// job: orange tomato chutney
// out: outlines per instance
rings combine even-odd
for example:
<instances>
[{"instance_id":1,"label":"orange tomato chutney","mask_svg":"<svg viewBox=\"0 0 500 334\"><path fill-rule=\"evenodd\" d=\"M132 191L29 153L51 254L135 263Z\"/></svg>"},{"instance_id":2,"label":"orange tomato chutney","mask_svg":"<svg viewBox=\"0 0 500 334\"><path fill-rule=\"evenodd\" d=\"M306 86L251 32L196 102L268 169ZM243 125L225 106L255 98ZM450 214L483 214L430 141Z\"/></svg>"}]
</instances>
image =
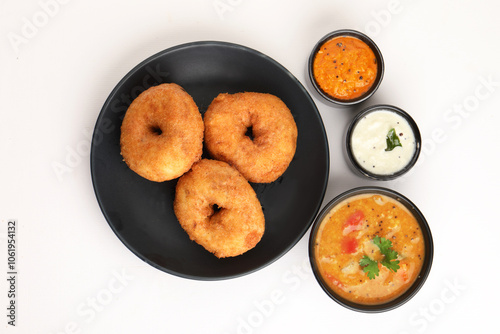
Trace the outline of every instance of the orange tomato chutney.
<instances>
[{"instance_id":1,"label":"orange tomato chutney","mask_svg":"<svg viewBox=\"0 0 500 334\"><path fill-rule=\"evenodd\" d=\"M313 73L315 81L320 88L324 92L334 98L342 100L350 100L361 96L371 88L375 81L377 74L377 60L373 51L366 43L355 37L343 36L330 39L319 48L314 58L313 65Z\"/></svg>"},{"instance_id":2,"label":"orange tomato chutney","mask_svg":"<svg viewBox=\"0 0 500 334\"><path fill-rule=\"evenodd\" d=\"M361 305L376 305L388 302L403 294L412 284L418 276L423 265L425 249L423 234L415 217L399 202L387 196L378 194L365 194L354 196L345 200L334 207L322 221L314 241L314 251L315 261L319 272L324 281L333 292L347 300ZM372 240L377 236L385 238L392 242L392 249L398 253L399 268L395 273L379 263L384 256ZM359 263L360 259L366 255L374 261L378 261L379 275L370 280Z\"/></svg>"}]
</instances>

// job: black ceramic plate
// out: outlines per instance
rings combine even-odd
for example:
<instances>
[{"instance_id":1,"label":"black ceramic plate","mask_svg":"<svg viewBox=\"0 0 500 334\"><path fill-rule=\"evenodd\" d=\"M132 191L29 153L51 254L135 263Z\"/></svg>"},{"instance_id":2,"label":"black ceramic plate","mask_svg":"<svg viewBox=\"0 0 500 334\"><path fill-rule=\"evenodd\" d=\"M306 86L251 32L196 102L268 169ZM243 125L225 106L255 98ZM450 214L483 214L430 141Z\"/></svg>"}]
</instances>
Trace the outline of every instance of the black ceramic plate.
<instances>
[{"instance_id":1,"label":"black ceramic plate","mask_svg":"<svg viewBox=\"0 0 500 334\"><path fill-rule=\"evenodd\" d=\"M321 206L327 184L329 171L329 151L325 130L316 106L300 82L281 65L260 52L235 44L208 41L191 43L170 48L145 60L128 73L118 84L107 99L97 120L93 136L91 154L91 172L95 193L103 214L113 230L122 242L141 259L160 270L185 278L208 280L232 278L253 272L273 262L294 246L309 228ZM213 99L220 93L250 91L270 93L280 97L291 110L298 127L298 140L296 153L287 171L273 184L252 184L262 205L266 220L266 230L262 239L255 248L237 257L219 259L197 244L191 241L178 222L173 211L173 202L177 180L159 183L149 181L132 172L122 160L119 143L121 122L128 106L135 97L150 86L170 82L178 83L191 95L203 114Z\"/></svg>"}]
</instances>

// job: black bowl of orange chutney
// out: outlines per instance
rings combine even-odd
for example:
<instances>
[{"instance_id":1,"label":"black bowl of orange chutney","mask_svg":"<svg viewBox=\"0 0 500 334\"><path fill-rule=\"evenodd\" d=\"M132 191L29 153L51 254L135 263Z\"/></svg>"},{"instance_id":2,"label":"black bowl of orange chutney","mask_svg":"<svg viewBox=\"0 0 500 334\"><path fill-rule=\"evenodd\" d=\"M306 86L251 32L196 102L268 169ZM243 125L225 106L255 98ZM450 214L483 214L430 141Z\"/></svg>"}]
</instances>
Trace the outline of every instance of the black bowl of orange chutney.
<instances>
[{"instance_id":1,"label":"black bowl of orange chutney","mask_svg":"<svg viewBox=\"0 0 500 334\"><path fill-rule=\"evenodd\" d=\"M309 241L309 257L314 274L319 284L329 297L341 305L352 310L371 313L389 311L402 305L409 300L420 290L429 274L433 258L433 245L432 234L424 216L410 200L395 191L380 187L358 187L340 194L327 204L317 217L313 225Z\"/></svg>"},{"instance_id":2,"label":"black bowl of orange chutney","mask_svg":"<svg viewBox=\"0 0 500 334\"><path fill-rule=\"evenodd\" d=\"M381 83L384 73L384 64L382 53L373 40L364 34L354 30L345 29L332 32L320 39L313 49L309 58L308 66L309 76L312 84L318 93L326 100L338 106L350 106L363 102L374 94Z\"/></svg>"}]
</instances>

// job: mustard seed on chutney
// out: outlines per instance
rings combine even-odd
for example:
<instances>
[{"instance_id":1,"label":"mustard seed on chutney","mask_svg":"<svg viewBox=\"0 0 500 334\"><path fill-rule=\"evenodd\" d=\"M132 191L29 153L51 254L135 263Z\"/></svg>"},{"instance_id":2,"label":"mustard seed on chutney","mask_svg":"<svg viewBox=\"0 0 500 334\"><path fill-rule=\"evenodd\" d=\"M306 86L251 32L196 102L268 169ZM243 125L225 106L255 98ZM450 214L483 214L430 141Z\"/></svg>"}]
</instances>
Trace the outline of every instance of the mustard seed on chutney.
<instances>
[{"instance_id":1,"label":"mustard seed on chutney","mask_svg":"<svg viewBox=\"0 0 500 334\"><path fill-rule=\"evenodd\" d=\"M380 305L395 299L405 293L412 285L420 274L425 258L425 241L421 227L411 212L400 202L388 196L373 193L352 196L333 206L321 221L314 240L314 259L317 269L323 280L335 294L354 303L364 305Z\"/></svg>"},{"instance_id":2,"label":"mustard seed on chutney","mask_svg":"<svg viewBox=\"0 0 500 334\"><path fill-rule=\"evenodd\" d=\"M324 93L336 99L343 100L351 100L359 97L366 93L372 86L375 82L377 75L377 59L371 48L364 42L357 38L349 36L339 36L331 39L322 44L314 57L313 66L313 75L316 83Z\"/></svg>"}]
</instances>

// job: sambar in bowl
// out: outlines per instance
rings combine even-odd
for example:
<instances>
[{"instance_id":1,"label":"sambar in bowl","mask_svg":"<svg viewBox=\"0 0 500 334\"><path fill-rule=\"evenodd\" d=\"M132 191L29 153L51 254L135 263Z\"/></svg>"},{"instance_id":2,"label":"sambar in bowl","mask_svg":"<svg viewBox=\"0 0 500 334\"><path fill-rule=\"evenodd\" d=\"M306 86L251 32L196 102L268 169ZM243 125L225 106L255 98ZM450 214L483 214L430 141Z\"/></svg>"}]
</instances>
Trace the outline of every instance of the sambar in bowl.
<instances>
[{"instance_id":1,"label":"sambar in bowl","mask_svg":"<svg viewBox=\"0 0 500 334\"><path fill-rule=\"evenodd\" d=\"M348 191L336 197L325 206L314 222L309 242L309 256L315 277L325 292L338 303L350 309L363 312L379 312L391 310L402 305L414 296L423 285L430 271L433 257L433 242L431 232L424 216L410 200L395 191L380 187L360 187Z\"/></svg>"}]
</instances>

